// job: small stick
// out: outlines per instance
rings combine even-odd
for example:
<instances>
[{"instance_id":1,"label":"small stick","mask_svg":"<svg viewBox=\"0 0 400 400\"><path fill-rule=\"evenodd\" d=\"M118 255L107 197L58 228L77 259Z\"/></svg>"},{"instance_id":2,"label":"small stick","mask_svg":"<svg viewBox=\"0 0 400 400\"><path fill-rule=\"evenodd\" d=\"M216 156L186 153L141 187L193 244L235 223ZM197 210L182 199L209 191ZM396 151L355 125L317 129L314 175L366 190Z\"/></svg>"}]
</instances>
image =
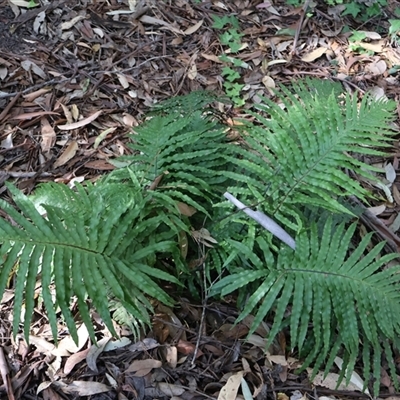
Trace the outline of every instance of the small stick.
<instances>
[{"instance_id":1,"label":"small stick","mask_svg":"<svg viewBox=\"0 0 400 400\"><path fill-rule=\"evenodd\" d=\"M291 53L291 55L294 55L295 53L297 44L302 27L305 15L306 15L307 9L309 5L311 0L305 0L305 2L303 6L303 9L301 17L300 16L299 26L297 27L294 39L293 46Z\"/></svg>"}]
</instances>

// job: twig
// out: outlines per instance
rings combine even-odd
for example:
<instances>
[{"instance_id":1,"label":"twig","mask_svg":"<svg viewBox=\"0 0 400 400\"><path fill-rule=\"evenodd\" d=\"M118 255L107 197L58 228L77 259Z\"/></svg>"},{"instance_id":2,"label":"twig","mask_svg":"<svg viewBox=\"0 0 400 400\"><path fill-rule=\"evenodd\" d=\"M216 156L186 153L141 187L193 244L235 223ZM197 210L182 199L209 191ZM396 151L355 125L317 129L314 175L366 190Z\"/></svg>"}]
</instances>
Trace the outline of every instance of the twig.
<instances>
[{"instance_id":1,"label":"twig","mask_svg":"<svg viewBox=\"0 0 400 400\"><path fill-rule=\"evenodd\" d=\"M54 174L46 172L26 172L8 171L0 170L0 176L8 175L9 176L15 178L29 178L38 176L42 177L46 177L53 176Z\"/></svg>"},{"instance_id":2,"label":"twig","mask_svg":"<svg viewBox=\"0 0 400 400\"><path fill-rule=\"evenodd\" d=\"M202 266L203 266L202 270L203 278L203 287L204 297L202 303L202 313L196 343L195 349L193 355L193 357L191 361L191 367L194 368L195 364L195 362L198 352L200 344L203 329L205 320L205 311L207 306L208 298L208 294L206 288L207 283L206 280L205 261L203 261ZM204 256L205 251L204 247L203 243L202 256Z\"/></svg>"},{"instance_id":3,"label":"twig","mask_svg":"<svg viewBox=\"0 0 400 400\"><path fill-rule=\"evenodd\" d=\"M386 244L392 252L396 253L400 253L400 238L393 232L378 218L361 203L355 196L350 196L350 202L355 205L359 207L363 210L363 214L359 217L362 222L373 231L377 233L382 239L386 241Z\"/></svg>"},{"instance_id":4,"label":"twig","mask_svg":"<svg viewBox=\"0 0 400 400\"><path fill-rule=\"evenodd\" d=\"M2 121L7 115L10 109L12 108L19 98L21 94L19 93L17 93L12 100L11 100L0 114L0 121Z\"/></svg>"},{"instance_id":5,"label":"twig","mask_svg":"<svg viewBox=\"0 0 400 400\"><path fill-rule=\"evenodd\" d=\"M19 94L25 94L41 88L49 85L63 83L68 81L73 78L67 78L59 79L55 78L50 80L30 87L21 91L11 93L1 92L0 93L0 99L3 98L9 98L15 96Z\"/></svg>"},{"instance_id":6,"label":"twig","mask_svg":"<svg viewBox=\"0 0 400 400\"><path fill-rule=\"evenodd\" d=\"M12 386L9 374L9 370L7 362L4 353L3 347L1 345L0 347L0 372L6 391L9 400L15 400L14 394L12 388Z\"/></svg>"},{"instance_id":7,"label":"twig","mask_svg":"<svg viewBox=\"0 0 400 400\"><path fill-rule=\"evenodd\" d=\"M291 53L291 55L294 55L299 37L302 27L305 15L306 15L307 9L309 5L311 0L306 0L303 6L303 10L301 15L298 28L297 27L294 39L293 46Z\"/></svg>"}]
</instances>

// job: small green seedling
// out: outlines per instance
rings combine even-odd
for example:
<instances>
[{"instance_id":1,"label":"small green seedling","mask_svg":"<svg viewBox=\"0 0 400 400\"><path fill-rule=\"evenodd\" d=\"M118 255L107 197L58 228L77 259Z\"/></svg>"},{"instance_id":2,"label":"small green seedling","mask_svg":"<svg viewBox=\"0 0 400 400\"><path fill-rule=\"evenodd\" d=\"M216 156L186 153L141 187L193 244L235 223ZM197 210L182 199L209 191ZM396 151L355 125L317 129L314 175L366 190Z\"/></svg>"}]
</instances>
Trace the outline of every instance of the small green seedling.
<instances>
[{"instance_id":1,"label":"small green seedling","mask_svg":"<svg viewBox=\"0 0 400 400\"><path fill-rule=\"evenodd\" d=\"M238 82L241 77L238 68L248 66L240 60L234 57L228 57L225 53L218 58L226 64L222 70L221 75L224 79L223 87L227 96L231 99L235 106L243 106L245 102L239 94L245 85ZM239 52L242 46L241 38L244 35L239 32L240 27L238 19L234 16L226 16L220 17L213 15L212 16L214 22L212 27L216 29L226 29L219 37L221 44L229 48L229 52L234 54Z\"/></svg>"},{"instance_id":2,"label":"small green seedling","mask_svg":"<svg viewBox=\"0 0 400 400\"><path fill-rule=\"evenodd\" d=\"M390 25L389 30L389 34L391 41L392 45L394 43L400 43L400 20L398 19L392 19L390 20L389 21Z\"/></svg>"},{"instance_id":3,"label":"small green seedling","mask_svg":"<svg viewBox=\"0 0 400 400\"><path fill-rule=\"evenodd\" d=\"M27 8L29 8L29 9L37 7L39 4L34 1L35 0L30 0L28 6L27 4Z\"/></svg>"},{"instance_id":4,"label":"small green seedling","mask_svg":"<svg viewBox=\"0 0 400 400\"><path fill-rule=\"evenodd\" d=\"M374 52L363 47L363 40L367 38L366 33L364 32L353 31L353 33L349 38L349 50L355 53L371 55L375 54L374 53Z\"/></svg>"}]
</instances>

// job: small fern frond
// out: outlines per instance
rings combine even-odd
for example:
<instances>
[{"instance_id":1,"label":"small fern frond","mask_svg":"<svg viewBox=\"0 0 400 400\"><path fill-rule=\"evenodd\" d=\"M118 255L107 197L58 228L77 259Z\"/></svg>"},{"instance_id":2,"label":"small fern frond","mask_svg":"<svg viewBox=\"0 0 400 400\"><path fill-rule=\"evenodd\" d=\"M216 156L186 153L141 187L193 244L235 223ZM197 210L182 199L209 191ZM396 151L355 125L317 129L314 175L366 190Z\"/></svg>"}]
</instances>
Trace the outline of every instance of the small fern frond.
<instances>
[{"instance_id":1,"label":"small fern frond","mask_svg":"<svg viewBox=\"0 0 400 400\"><path fill-rule=\"evenodd\" d=\"M137 307L140 307L140 303L137 304L135 308L130 307L130 305L114 299L109 300L109 308L112 315L112 319L120 325L128 327L131 331L135 339L138 339L145 328L143 322L140 317L137 317L137 313L136 311ZM112 298L112 294L108 296Z\"/></svg>"},{"instance_id":2,"label":"small fern frond","mask_svg":"<svg viewBox=\"0 0 400 400\"><path fill-rule=\"evenodd\" d=\"M348 355L346 367L354 368L355 357L359 354L360 344L374 348L383 344L382 340L394 339L400 332L400 293L397 288L400 283L399 267L382 268L386 263L396 258L395 254L380 256L384 243L379 244L365 254L370 243L372 234L366 235L350 257L347 254L356 224L345 230L345 224L335 225L329 219L320 238L316 223L308 233L304 232L298 235L296 252L285 247L281 249L273 262L263 263L263 257L254 255L254 249L244 250L243 245L231 241L232 251L239 251L244 254L252 266L227 276L213 286L212 293L220 293L226 295L244 286L247 275L248 283L258 280L259 286L249 298L238 319L240 321L256 309L255 318L250 330L251 335L269 312L274 311L274 321L270 333L268 343L272 341L281 329L286 310L291 309L289 321L292 348L297 346L303 355L307 330L312 324L312 349L308 350L303 368L314 362L317 369L333 353L339 336L341 345L336 351L336 355L341 348ZM261 235L257 240L260 251L265 251L269 261L271 256L269 245Z\"/></svg>"},{"instance_id":3,"label":"small fern frond","mask_svg":"<svg viewBox=\"0 0 400 400\"><path fill-rule=\"evenodd\" d=\"M153 105L150 115L154 114L159 115L168 115L175 113L186 115L190 114L199 110L203 110L203 112L209 111L210 113L214 112L211 108L207 110L209 105L217 101L227 103L228 99L218 96L211 92L206 90L199 91L194 91L189 93L188 95L178 96L165 100L160 103Z\"/></svg>"}]
</instances>

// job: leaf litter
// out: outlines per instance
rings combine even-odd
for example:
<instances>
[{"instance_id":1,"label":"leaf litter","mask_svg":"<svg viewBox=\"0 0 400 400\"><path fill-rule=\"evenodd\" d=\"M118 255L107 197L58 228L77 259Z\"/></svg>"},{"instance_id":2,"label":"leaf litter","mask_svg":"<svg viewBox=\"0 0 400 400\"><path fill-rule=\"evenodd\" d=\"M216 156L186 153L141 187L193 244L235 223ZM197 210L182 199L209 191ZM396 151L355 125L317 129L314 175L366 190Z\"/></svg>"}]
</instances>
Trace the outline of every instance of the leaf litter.
<instances>
[{"instance_id":1,"label":"leaf litter","mask_svg":"<svg viewBox=\"0 0 400 400\"><path fill-rule=\"evenodd\" d=\"M236 15L240 23L243 44L235 56L247 67L242 70L244 106L242 110L230 110L229 124L235 126L235 117L248 117L245 110L265 96L272 97L276 86L304 76L312 76L340 80L347 90L360 96L370 89L378 96L399 99L397 71L400 60L400 53L392 38L375 31L374 21L369 21L361 28L363 35L353 42L343 27L359 28L353 19L340 16L341 6L329 7L322 2L313 8L313 17L308 16L304 7L287 6L283 1L265 2L256 0L199 2L184 0L169 2L154 1L96 2L55 1L29 9L31 2L11 0L0 7L0 125L1 129L0 172L1 193L5 193L4 181L12 179L19 188L29 193L39 182L54 181L73 185L75 181L94 180L114 167L109 161L128 152L126 142L133 126L137 126L151 106L165 99L200 89L206 89L221 93L221 46L216 30L211 29L213 16ZM317 394L320 398L361 397L359 376L354 375L355 389L335 390L338 374L329 374L325 380L310 382L306 372L298 377L294 372L301 362L287 349L284 333L265 351L268 324L264 323L246 340L252 316L235 325L236 310L233 298L221 303L206 305L205 324L199 325L203 307L184 298L179 299L180 307L173 309L158 305L152 328L136 343L131 342L129 328L117 325L121 340L114 340L95 313L92 320L98 331L99 348L91 342L84 327L79 328L79 345L75 345L60 320L58 347L53 343L49 324L39 301L32 324L30 346L19 334L15 342L11 336L13 290L11 286L1 301L0 394L11 399L74 399L87 396L92 399L143 399L158 398L191 399L310 398ZM379 199L364 215L364 223L378 232L392 250L399 251L400 239L396 233L400 225L396 216L400 205L399 184L397 180L399 144L384 160L368 160L372 164L381 163L382 171L374 187ZM381 384L393 395L393 388L383 366ZM386 11L393 17L393 7L390 1ZM197 240L214 242L203 234ZM189 213L187 206L182 204L182 214ZM389 22L383 19L382 24L389 30Z\"/></svg>"}]
</instances>

